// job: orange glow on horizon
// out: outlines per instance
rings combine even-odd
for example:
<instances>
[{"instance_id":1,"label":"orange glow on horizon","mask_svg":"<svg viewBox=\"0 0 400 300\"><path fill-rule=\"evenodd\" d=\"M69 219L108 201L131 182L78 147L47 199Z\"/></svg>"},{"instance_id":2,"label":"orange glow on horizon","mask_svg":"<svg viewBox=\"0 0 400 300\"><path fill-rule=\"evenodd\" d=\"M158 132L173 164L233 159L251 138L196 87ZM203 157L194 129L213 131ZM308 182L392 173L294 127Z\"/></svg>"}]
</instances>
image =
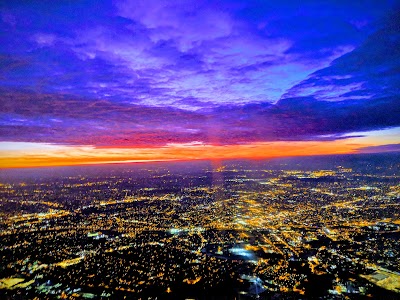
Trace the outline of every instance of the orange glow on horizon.
<instances>
[{"instance_id":1,"label":"orange glow on horizon","mask_svg":"<svg viewBox=\"0 0 400 300\"><path fill-rule=\"evenodd\" d=\"M357 153L357 149L364 147L373 145L373 143L362 143L358 140L350 139L345 140L327 141L270 142L268 143L257 143L237 145L207 145L199 143L179 144L171 144L166 146L155 148L99 148L88 146L69 146L49 145L43 144L43 150L38 143L34 149L10 149L6 151L1 151L0 160L0 168L12 168L58 166L65 166L94 164L117 163L189 160L224 159L263 159L296 156L303 156Z\"/></svg>"}]
</instances>

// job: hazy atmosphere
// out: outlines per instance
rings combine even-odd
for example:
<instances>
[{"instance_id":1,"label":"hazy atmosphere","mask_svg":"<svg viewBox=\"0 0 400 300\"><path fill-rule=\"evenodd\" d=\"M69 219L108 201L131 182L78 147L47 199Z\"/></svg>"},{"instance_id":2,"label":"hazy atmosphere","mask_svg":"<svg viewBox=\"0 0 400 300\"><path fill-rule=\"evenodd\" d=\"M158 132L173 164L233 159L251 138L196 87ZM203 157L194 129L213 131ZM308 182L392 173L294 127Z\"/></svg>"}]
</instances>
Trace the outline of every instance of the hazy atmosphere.
<instances>
[{"instance_id":1,"label":"hazy atmosphere","mask_svg":"<svg viewBox=\"0 0 400 300\"><path fill-rule=\"evenodd\" d=\"M1 2L0 87L0 167L15 167L137 161L230 158L263 158L301 155L399 151L400 133L400 30L399 2L393 1L306 1L301 5L288 1L154 1L5 1Z\"/></svg>"}]
</instances>

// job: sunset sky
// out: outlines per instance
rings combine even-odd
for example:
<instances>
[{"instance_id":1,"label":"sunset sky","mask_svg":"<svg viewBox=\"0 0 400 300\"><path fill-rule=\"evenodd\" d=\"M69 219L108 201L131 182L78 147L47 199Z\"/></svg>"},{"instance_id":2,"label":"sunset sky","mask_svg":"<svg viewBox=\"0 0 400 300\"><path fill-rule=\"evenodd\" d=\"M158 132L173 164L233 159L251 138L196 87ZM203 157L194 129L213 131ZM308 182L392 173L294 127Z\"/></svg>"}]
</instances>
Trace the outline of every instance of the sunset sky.
<instances>
[{"instance_id":1,"label":"sunset sky","mask_svg":"<svg viewBox=\"0 0 400 300\"><path fill-rule=\"evenodd\" d=\"M149 161L207 159L264 158L287 156L400 151L400 1L236 1L180 1L141 0L123 1L34 1L1 1L0 10L0 168Z\"/></svg>"}]
</instances>

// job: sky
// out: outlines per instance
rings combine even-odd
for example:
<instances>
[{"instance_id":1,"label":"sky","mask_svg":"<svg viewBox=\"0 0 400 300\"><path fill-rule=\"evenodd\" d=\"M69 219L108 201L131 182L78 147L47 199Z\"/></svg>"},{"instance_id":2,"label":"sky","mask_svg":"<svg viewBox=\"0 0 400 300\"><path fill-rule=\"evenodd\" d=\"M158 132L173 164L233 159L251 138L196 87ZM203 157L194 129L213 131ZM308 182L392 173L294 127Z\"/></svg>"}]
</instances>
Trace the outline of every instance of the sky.
<instances>
[{"instance_id":1,"label":"sky","mask_svg":"<svg viewBox=\"0 0 400 300\"><path fill-rule=\"evenodd\" d=\"M400 1L282 1L248 0L197 1L181 0L71 1L23 0L0 2L0 168L174 160L250 158L256 159L292 156L400 151Z\"/></svg>"}]
</instances>

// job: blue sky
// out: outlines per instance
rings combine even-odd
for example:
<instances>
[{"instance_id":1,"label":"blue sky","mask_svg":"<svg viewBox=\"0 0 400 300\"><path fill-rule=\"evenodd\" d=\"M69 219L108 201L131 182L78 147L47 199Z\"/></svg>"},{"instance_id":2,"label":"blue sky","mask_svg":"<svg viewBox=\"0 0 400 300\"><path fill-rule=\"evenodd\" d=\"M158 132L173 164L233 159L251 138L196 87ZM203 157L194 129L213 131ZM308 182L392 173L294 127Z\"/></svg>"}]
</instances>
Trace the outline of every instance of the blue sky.
<instances>
[{"instance_id":1,"label":"blue sky","mask_svg":"<svg viewBox=\"0 0 400 300\"><path fill-rule=\"evenodd\" d=\"M276 141L335 140L358 136L371 131L398 130L400 124L399 97L400 75L400 18L398 1L277 1L10 1L1 3L0 18L0 91L1 95L0 128L1 142L21 142L75 145L89 145L97 147L126 146L137 147L145 145L161 146L173 143L237 144Z\"/></svg>"}]
</instances>

